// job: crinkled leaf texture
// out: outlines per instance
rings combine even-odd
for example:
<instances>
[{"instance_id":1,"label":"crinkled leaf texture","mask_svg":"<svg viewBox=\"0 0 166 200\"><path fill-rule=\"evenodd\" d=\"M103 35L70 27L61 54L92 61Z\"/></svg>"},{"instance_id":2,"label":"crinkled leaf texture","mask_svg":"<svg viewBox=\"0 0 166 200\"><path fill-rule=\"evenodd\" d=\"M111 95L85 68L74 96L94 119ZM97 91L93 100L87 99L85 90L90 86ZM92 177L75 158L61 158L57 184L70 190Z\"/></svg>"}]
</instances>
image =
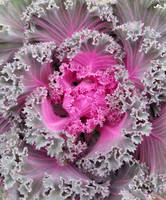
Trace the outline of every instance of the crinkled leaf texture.
<instances>
[{"instance_id":1,"label":"crinkled leaf texture","mask_svg":"<svg viewBox=\"0 0 166 200\"><path fill-rule=\"evenodd\" d=\"M99 17L96 14L96 12L90 13L88 12L86 2L81 0L67 1L58 1L56 0L51 2L43 1L37 0L32 3L27 9L24 14L25 20L29 23L31 28L28 33L28 36L31 42L35 41L44 42L49 41L53 41L58 45L62 43L66 38L71 37L73 33L77 32L84 29L97 30L103 32L107 32L110 30L109 25L107 21L101 21Z\"/></svg>"},{"instance_id":2,"label":"crinkled leaf texture","mask_svg":"<svg viewBox=\"0 0 166 200\"><path fill-rule=\"evenodd\" d=\"M150 136L144 136L143 139L142 143L138 146L138 148L136 152L136 158L142 162L142 163L146 163L150 170L153 174L160 173L165 173L166 165L166 119L165 121L166 115L166 108L165 104L161 107L161 111L159 113L159 117L152 119L152 130Z\"/></svg>"},{"instance_id":3,"label":"crinkled leaf texture","mask_svg":"<svg viewBox=\"0 0 166 200\"><path fill-rule=\"evenodd\" d=\"M0 172L4 177L5 189L8 189L8 199L12 200L15 199L26 199L31 200L36 199L40 200L41 199L45 200L46 199L52 200L53 199L65 199L63 200L69 199L73 200L78 199L84 200L93 199L97 198L102 200L105 199L110 198L114 200L120 199L122 197L119 193L124 187L127 191L131 191L130 187L133 187L139 182L134 183L133 181L133 186L129 186L129 184L134 176L136 180L142 172L142 179L146 168L142 168L135 160L130 164L124 164L121 168L116 171L116 173L112 172L105 182L103 182L98 180L94 181L84 174L75 166L71 166L70 164L60 165L55 158L51 158L47 155L45 150L35 150L34 146L22 144L21 145L17 133L18 129L14 127L13 131L10 131L8 135L1 135L0 137L1 145L4 149L1 149L1 155L3 155L3 159L0 160L1 167ZM139 192L142 198L145 195L138 190L138 194ZM5 146L5 142L9 141ZM140 182L140 188L142 183Z\"/></svg>"},{"instance_id":4,"label":"crinkled leaf texture","mask_svg":"<svg viewBox=\"0 0 166 200\"><path fill-rule=\"evenodd\" d=\"M148 200L153 193L160 193L166 190L166 130L165 116L166 112L165 97L166 79L165 56L166 51L165 44L165 10L158 5L159 1L155 0L108 0L103 1L85 0L6 0L4 4L0 5L0 23L3 27L0 31L0 157L0 180L4 189L8 191L8 200L128 200Z\"/></svg>"},{"instance_id":5,"label":"crinkled leaf texture","mask_svg":"<svg viewBox=\"0 0 166 200\"><path fill-rule=\"evenodd\" d=\"M42 200L49 199L73 199L73 200L78 198L83 200L86 199L94 199L99 196L99 199L103 199L109 195L108 184L100 185L91 180L86 176L79 172L79 170L67 164L64 166L59 165L55 158L51 158L47 156L45 151L40 150L40 151L35 150L33 146L28 146L24 148L28 151L28 155L24 158L24 162L21 167L21 154L18 153L17 162L16 160L15 166L20 164L21 170L13 167L11 171L9 170L4 172L6 176L5 182L6 181L12 180L11 184L12 185L8 184L9 194L9 199L44 199ZM14 192L15 187L19 187L17 193ZM10 159L14 158L14 152L13 155L10 154ZM11 172L15 169L15 175ZM8 161L8 165L13 162ZM2 160L1 164L5 165ZM10 189L11 185L13 187Z\"/></svg>"}]
</instances>

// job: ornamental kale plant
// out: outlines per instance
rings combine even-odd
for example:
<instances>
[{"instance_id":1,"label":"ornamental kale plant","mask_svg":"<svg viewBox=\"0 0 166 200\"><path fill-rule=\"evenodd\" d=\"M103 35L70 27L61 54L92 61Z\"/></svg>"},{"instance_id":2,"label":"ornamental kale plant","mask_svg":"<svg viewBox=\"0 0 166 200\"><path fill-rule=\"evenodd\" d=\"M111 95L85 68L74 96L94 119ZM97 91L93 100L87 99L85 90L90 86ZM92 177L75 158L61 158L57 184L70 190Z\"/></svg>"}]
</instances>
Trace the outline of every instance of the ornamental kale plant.
<instances>
[{"instance_id":1,"label":"ornamental kale plant","mask_svg":"<svg viewBox=\"0 0 166 200\"><path fill-rule=\"evenodd\" d=\"M1 185L7 192L7 200L150 200L154 194L158 194L166 191L166 4L161 0L10 0L6 0L0 4L0 23L1 27L0 34L0 178Z\"/></svg>"}]
</instances>

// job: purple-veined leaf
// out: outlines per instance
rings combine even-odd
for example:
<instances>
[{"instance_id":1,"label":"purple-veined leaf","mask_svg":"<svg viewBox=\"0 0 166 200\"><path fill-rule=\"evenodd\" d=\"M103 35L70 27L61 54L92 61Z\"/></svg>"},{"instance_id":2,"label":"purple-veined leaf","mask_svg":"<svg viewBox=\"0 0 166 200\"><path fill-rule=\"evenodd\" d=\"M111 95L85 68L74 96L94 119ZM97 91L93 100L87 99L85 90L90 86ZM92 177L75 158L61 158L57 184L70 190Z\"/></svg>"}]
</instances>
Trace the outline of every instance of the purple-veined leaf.
<instances>
[{"instance_id":1,"label":"purple-veined leaf","mask_svg":"<svg viewBox=\"0 0 166 200\"><path fill-rule=\"evenodd\" d=\"M42 64L38 62L35 58L33 58L31 54L27 53L21 58L25 60L23 62L19 61L15 61L11 63L9 63L3 68L1 72L2 74L0 79L1 85L0 89L1 93L1 109L8 110L12 107L13 107L19 104L21 105L24 102L26 97L35 89L39 87L47 87L48 85L48 77L50 73L51 69L50 68L50 64L46 63Z\"/></svg>"},{"instance_id":2,"label":"purple-veined leaf","mask_svg":"<svg viewBox=\"0 0 166 200\"><path fill-rule=\"evenodd\" d=\"M116 170L116 172L111 174L111 189L110 187L111 195L109 196L113 197L110 199L117 200L121 199L128 200L151 200L152 196L151 191L157 191L158 188L165 182L163 178L164 177L159 176L149 175L149 171L145 164L140 164L140 163L133 159L132 160L129 165L125 163L120 169ZM163 192L163 189L161 189L161 192Z\"/></svg>"},{"instance_id":3,"label":"purple-veined leaf","mask_svg":"<svg viewBox=\"0 0 166 200\"><path fill-rule=\"evenodd\" d=\"M53 110L53 105L51 105L51 102L47 99L46 98L42 104L41 109L43 121L46 127L55 132L62 131L66 128L66 124L68 120L68 117L63 118L56 115Z\"/></svg>"},{"instance_id":4,"label":"purple-veined leaf","mask_svg":"<svg viewBox=\"0 0 166 200\"><path fill-rule=\"evenodd\" d=\"M9 28L6 28L6 31L5 28L4 26L2 30L0 30L0 60L1 64L3 64L7 63L7 62L12 60L14 55L19 49L23 44L24 37L22 32L16 31Z\"/></svg>"},{"instance_id":5,"label":"purple-veined leaf","mask_svg":"<svg viewBox=\"0 0 166 200\"><path fill-rule=\"evenodd\" d=\"M90 13L87 9L86 1L74 0L70 6L68 7L65 6L65 1L55 1L52 6L52 9L48 3L48 2L44 4L40 3L40 1L35 2L26 10L25 15L25 20L27 15L28 22L29 20L29 13L31 13L31 17L30 24L32 25L33 29L29 36L29 40L32 42L33 41L43 42L44 41L53 41L58 45L62 43L66 38L71 37L73 33L77 32L84 29L96 30L104 32L108 32L110 30L108 22L104 21L101 21L94 12ZM43 13L38 13L38 9L39 11L43 9L44 8Z\"/></svg>"},{"instance_id":6,"label":"purple-veined leaf","mask_svg":"<svg viewBox=\"0 0 166 200\"><path fill-rule=\"evenodd\" d=\"M20 50L16 56L16 58L18 58L27 66L27 70L23 72L19 75L23 77L22 81L24 88L24 92L27 96L25 103L26 104L25 113L34 115L33 114L32 107L35 111L34 116L32 118L39 112L43 121L43 123L39 120L40 121L38 125L36 120L36 127L41 128L43 127L43 125L47 127L50 131L53 130L54 132L59 130L63 130L63 125L62 123L61 129L58 129L56 122L58 121L55 120L61 120L61 118L55 115L54 110L58 112L57 110L60 108L54 109L52 103L51 105L51 100L49 97L45 98L48 94L48 96L50 95L49 90L50 92L50 82L49 78L52 72L52 62L51 58L52 54L52 46L47 46L47 43L36 45L30 45L24 48L20 49ZM29 116L28 114L27 119L29 122ZM44 101L42 102L43 97L44 99L45 97ZM31 121L31 116L30 119Z\"/></svg>"},{"instance_id":7,"label":"purple-veined leaf","mask_svg":"<svg viewBox=\"0 0 166 200\"><path fill-rule=\"evenodd\" d=\"M11 63L9 63L2 69L1 74L2 74L0 80L1 85L0 88L1 94L0 98L1 108L1 112L5 113L6 116L6 111L10 113L15 116L19 115L25 105L25 103L27 99L36 88L48 88L49 81L48 79L51 72L51 68L50 66L51 64L47 62L47 58L50 56L49 51L51 51L51 47L46 53L45 51L44 44L42 44L41 48L38 49L38 45L30 46L26 47L28 48L23 48L19 50L18 54L16 56L16 60L15 60ZM40 59L42 59L43 63L39 62L39 60L38 53L41 55ZM42 49L44 52L45 57L42 57ZM41 89L38 93L42 93ZM34 49L33 50L33 54L30 50ZM41 51L38 52L38 50L41 50ZM47 50L47 45L46 48Z\"/></svg>"},{"instance_id":8,"label":"purple-veined leaf","mask_svg":"<svg viewBox=\"0 0 166 200\"><path fill-rule=\"evenodd\" d=\"M128 186L132 180L134 176L138 173L139 169L139 168L138 164L133 164L133 166L126 164L116 171L116 173L112 173L111 176L111 186L110 190L111 192L110 199L113 200L118 200L122 198L121 193L120 195L121 190L126 189L128 189Z\"/></svg>"},{"instance_id":9,"label":"purple-veined leaf","mask_svg":"<svg viewBox=\"0 0 166 200\"><path fill-rule=\"evenodd\" d=\"M49 82L49 76L51 73L51 62L52 62L51 58L52 54L52 50L55 48L54 44L50 43L41 43L43 44L29 45L25 46L19 50L19 51L16 55L16 59L18 59L24 64L27 66L27 69L19 75L22 76L23 76L23 84L25 88L25 90L30 91L38 87L46 87L47 89Z\"/></svg>"},{"instance_id":10,"label":"purple-veined leaf","mask_svg":"<svg viewBox=\"0 0 166 200\"><path fill-rule=\"evenodd\" d=\"M94 153L101 152L99 153L105 152L105 153L109 151L112 145L113 146L121 146L123 144L125 149L126 147L127 149L127 141L129 140L122 135L122 130L125 128L126 124L127 123L129 118L128 118L127 114L124 116L123 116L122 120L114 126L113 127L111 123L109 123L109 121L105 123L105 125L101 128L99 129L100 133L100 137L95 145L91 151L90 154L91 156ZM124 145L123 143L124 141ZM118 122L118 119L117 120Z\"/></svg>"},{"instance_id":11,"label":"purple-veined leaf","mask_svg":"<svg viewBox=\"0 0 166 200\"><path fill-rule=\"evenodd\" d=\"M15 61L11 63L7 63L1 70L0 83L0 95L1 115L0 114L1 121L1 131L2 133L7 132L11 127L12 122L13 124L14 119L18 120L18 116L24 105L26 96L29 93L25 92L24 94L24 89L22 83L22 75L26 69L26 66L22 63Z\"/></svg>"},{"instance_id":12,"label":"purple-veined leaf","mask_svg":"<svg viewBox=\"0 0 166 200\"><path fill-rule=\"evenodd\" d=\"M15 172L17 173L16 177L17 181L9 191L9 198L12 199L20 199L18 198L29 200L37 199L38 200L43 200L47 199L50 200L54 199L58 200L73 199L71 200L77 199L84 200L89 198L92 199L98 196L100 200L103 199L109 195L109 191L107 185L99 185L90 180L88 177L81 173L78 169L67 164L63 166L57 163L56 159L48 157L43 149L40 151L34 150L33 146L27 146L28 152L28 156L24 158L24 163L22 166L21 171Z\"/></svg>"},{"instance_id":13,"label":"purple-veined leaf","mask_svg":"<svg viewBox=\"0 0 166 200\"><path fill-rule=\"evenodd\" d=\"M9 130L10 128L10 123L8 117L6 120L5 116L4 118L2 114L0 114L0 134L1 134Z\"/></svg>"},{"instance_id":14,"label":"purple-veined leaf","mask_svg":"<svg viewBox=\"0 0 166 200\"><path fill-rule=\"evenodd\" d=\"M27 54L26 58L25 63L26 61L27 66L30 66L29 70L24 73L23 83L25 88L29 91L31 91L36 88L39 87L48 87L49 82L48 78L51 72L51 70L50 63L46 63L42 64L38 62L35 58L29 57Z\"/></svg>"},{"instance_id":15,"label":"purple-veined leaf","mask_svg":"<svg viewBox=\"0 0 166 200\"><path fill-rule=\"evenodd\" d=\"M32 1L33 0L12 0L10 1L6 1L3 6L3 3L0 7L0 24L3 25L8 25L14 29L14 30L23 31L24 31L23 23L21 18L22 16L22 14L25 9Z\"/></svg>"},{"instance_id":16,"label":"purple-veined leaf","mask_svg":"<svg viewBox=\"0 0 166 200\"><path fill-rule=\"evenodd\" d=\"M126 53L125 64L130 76L130 80L132 80L137 86L137 87L142 89L142 84L140 81L144 72L145 72L150 68L152 60L158 58L160 55L161 45L166 41L165 32L166 29L162 12L154 8L154 2L146 0L138 0L134 1L130 0L120 0L116 6L115 15L117 15L119 22L120 32L118 27L117 33L120 37L121 42L122 40L123 47ZM128 39L126 40L125 32L127 33Z\"/></svg>"}]
</instances>

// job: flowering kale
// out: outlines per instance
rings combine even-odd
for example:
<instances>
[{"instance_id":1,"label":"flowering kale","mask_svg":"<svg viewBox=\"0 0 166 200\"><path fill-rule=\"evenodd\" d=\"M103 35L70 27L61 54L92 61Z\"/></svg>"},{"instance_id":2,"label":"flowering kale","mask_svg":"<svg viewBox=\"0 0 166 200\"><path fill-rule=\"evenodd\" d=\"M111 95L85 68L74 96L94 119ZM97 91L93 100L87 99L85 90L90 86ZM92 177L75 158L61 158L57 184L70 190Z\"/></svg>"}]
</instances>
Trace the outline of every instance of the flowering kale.
<instances>
[{"instance_id":1,"label":"flowering kale","mask_svg":"<svg viewBox=\"0 0 166 200\"><path fill-rule=\"evenodd\" d=\"M0 184L8 193L7 200L144 200L150 200L154 194L161 193L166 190L166 22L166 6L163 0L5 0L1 0L0 7L0 140Z\"/></svg>"}]
</instances>

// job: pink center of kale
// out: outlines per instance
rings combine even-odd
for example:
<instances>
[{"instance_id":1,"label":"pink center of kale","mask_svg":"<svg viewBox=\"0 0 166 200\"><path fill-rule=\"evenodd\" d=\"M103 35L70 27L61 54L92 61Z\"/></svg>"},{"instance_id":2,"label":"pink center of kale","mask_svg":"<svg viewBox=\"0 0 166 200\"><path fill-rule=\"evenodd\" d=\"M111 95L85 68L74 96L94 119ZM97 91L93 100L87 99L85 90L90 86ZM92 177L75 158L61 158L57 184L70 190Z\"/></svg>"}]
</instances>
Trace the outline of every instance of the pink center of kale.
<instances>
[{"instance_id":1,"label":"pink center of kale","mask_svg":"<svg viewBox=\"0 0 166 200\"><path fill-rule=\"evenodd\" d=\"M107 118L108 115L110 115L110 111L107 105L106 98L106 94L112 94L115 90L118 84L114 77L114 73L109 69L105 70L97 70L96 72L92 71L90 66L82 66L76 63L72 62L69 64L62 64L60 67L60 72L55 73L50 76L50 96L53 104L57 105L61 105L66 114L68 118L67 123L66 121L64 130L68 131L71 134L77 134L82 132L86 132L88 133L92 132L94 128L98 125L102 127L104 122Z\"/></svg>"}]
</instances>

